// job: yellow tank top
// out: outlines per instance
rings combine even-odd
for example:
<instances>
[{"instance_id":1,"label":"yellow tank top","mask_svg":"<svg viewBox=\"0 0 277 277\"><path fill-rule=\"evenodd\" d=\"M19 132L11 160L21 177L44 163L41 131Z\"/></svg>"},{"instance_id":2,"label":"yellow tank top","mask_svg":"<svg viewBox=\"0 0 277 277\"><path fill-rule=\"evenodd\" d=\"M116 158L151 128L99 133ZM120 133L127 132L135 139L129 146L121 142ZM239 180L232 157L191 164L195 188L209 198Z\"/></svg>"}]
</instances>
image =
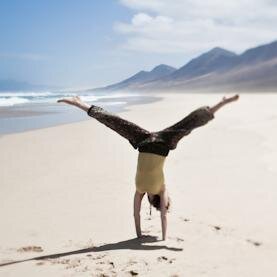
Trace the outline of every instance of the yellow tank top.
<instances>
[{"instance_id":1,"label":"yellow tank top","mask_svg":"<svg viewBox=\"0 0 277 277\"><path fill-rule=\"evenodd\" d=\"M136 184L136 188L140 193L144 193L159 194L164 187L164 177L163 170L164 162L166 157L157 154L149 153L139 152L138 158L137 169L135 180Z\"/></svg>"}]
</instances>

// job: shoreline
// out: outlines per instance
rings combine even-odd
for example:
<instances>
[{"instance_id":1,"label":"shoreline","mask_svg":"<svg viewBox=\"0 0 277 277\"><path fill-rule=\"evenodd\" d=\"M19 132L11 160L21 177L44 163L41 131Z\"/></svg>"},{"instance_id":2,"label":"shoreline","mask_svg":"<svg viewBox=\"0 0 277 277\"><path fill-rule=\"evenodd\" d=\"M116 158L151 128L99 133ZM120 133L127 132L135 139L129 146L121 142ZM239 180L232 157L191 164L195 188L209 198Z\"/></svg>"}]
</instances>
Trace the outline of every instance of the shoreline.
<instances>
[{"instance_id":1,"label":"shoreline","mask_svg":"<svg viewBox=\"0 0 277 277\"><path fill-rule=\"evenodd\" d=\"M45 103L41 104L32 104L18 105L10 107L0 107L0 126L2 122L0 130L0 137L6 135L20 133L28 131L57 126L66 124L75 123L88 120L87 115L85 115L75 108L62 103ZM128 111L130 107L137 105L150 104L159 101L161 101L162 97L158 95L142 95L138 97L131 97L125 96L114 98L102 99L98 101L88 102L89 103L101 106L108 110L117 114ZM114 105L110 105L115 99L119 102L125 103L124 104ZM21 120L17 123L21 126L17 126L16 120ZM34 123L30 125L30 121L34 121ZM43 122L38 122L43 118ZM51 119L54 115L56 118ZM50 119L47 120L47 115Z\"/></svg>"}]
</instances>

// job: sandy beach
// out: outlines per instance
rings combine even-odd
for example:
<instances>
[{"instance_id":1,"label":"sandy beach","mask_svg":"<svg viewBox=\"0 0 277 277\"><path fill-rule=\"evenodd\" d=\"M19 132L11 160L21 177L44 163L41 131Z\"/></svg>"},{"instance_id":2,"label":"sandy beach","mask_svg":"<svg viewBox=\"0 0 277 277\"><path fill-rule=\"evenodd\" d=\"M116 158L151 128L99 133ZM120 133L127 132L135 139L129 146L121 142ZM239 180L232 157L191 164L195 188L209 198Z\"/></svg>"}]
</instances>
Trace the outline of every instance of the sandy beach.
<instances>
[{"instance_id":1,"label":"sandy beach","mask_svg":"<svg viewBox=\"0 0 277 277\"><path fill-rule=\"evenodd\" d=\"M276 220L277 204L277 129L277 94L242 94L239 101L220 110L209 124L194 131L180 142L176 150L170 152L165 164L166 183L172 200L172 207L168 219L168 239L162 242L159 213L154 211L150 217L148 202L144 199L141 215L143 233L149 236L141 240L136 240L133 219L133 198L137 153L127 141L94 119L15 134L1 135L0 140L0 163L1 167L0 182L0 216L1 220L0 237L0 276L171 276L248 277L277 276L276 260L277 254L277 224ZM121 116L149 130L160 130L176 122L199 106L215 104L224 94L186 94L164 93L161 101L131 107L129 111L121 112Z\"/></svg>"}]
</instances>

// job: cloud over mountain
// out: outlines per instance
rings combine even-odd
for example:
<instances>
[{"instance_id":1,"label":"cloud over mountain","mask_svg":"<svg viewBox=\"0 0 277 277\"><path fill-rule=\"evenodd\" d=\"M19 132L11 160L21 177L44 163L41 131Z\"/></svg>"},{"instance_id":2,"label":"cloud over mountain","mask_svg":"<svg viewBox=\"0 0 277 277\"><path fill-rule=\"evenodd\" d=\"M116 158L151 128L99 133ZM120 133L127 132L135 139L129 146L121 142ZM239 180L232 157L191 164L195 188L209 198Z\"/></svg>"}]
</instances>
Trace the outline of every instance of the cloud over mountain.
<instances>
[{"instance_id":1,"label":"cloud over mountain","mask_svg":"<svg viewBox=\"0 0 277 277\"><path fill-rule=\"evenodd\" d=\"M156 53L184 53L188 55L200 53L205 49L211 48L215 45L220 45L225 48L231 48L239 52L254 45L261 44L267 41L271 41L275 39L277 35L275 26L277 25L277 2L273 1L259 0L240 0L228 1L208 0L204 1L196 0L174 0L170 1L164 0L122 0L119 2L136 12L130 22L117 22L114 29L125 37L125 43L121 46L128 50Z\"/></svg>"}]
</instances>

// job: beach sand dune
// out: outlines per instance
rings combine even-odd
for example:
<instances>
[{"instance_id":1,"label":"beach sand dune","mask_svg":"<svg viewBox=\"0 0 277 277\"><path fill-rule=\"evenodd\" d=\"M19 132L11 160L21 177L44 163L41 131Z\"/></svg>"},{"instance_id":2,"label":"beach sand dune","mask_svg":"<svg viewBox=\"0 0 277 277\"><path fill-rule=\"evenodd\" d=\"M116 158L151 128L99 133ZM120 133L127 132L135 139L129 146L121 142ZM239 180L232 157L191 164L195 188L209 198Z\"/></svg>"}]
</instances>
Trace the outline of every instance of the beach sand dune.
<instances>
[{"instance_id":1,"label":"beach sand dune","mask_svg":"<svg viewBox=\"0 0 277 277\"><path fill-rule=\"evenodd\" d=\"M277 177L277 109L277 94L242 94L239 101L219 111L211 123L194 131L180 142L176 150L170 152L165 167L166 182L172 201L172 209L169 215L168 240L162 242L159 213L154 211L150 217L148 203L144 200L141 215L145 237L139 240L135 238L132 205L137 153L127 141L93 119L87 121L3 136L0 137L1 192L0 197L1 208L0 249L0 276L195 276L228 277L249 276L253 277L268 276L277 276L276 262L277 252L277 225L276 221L277 203L276 181ZM163 101L135 106L119 115L153 131L165 128L200 106L215 104L224 94L173 94L162 94Z\"/></svg>"}]
</instances>

